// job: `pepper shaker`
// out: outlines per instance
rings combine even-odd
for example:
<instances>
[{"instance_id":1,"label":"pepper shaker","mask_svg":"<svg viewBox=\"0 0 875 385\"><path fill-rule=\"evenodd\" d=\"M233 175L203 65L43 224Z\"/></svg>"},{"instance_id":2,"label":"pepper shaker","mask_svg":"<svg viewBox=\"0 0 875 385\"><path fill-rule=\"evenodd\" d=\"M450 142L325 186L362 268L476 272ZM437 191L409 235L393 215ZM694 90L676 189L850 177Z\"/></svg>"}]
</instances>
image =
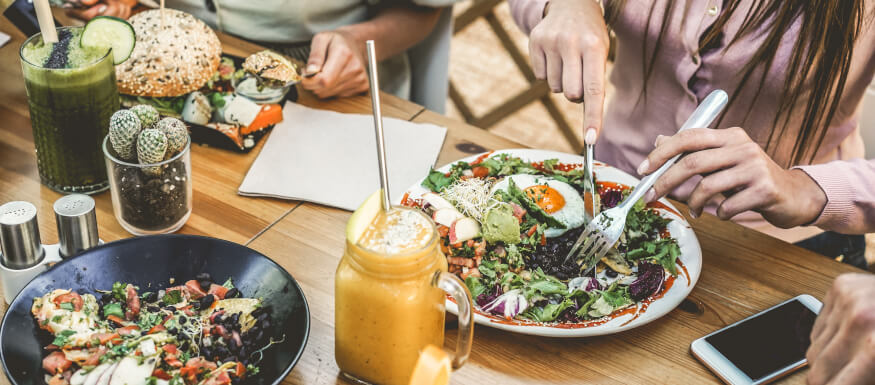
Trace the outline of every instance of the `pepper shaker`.
<instances>
[{"instance_id":1,"label":"pepper shaker","mask_svg":"<svg viewBox=\"0 0 875 385\"><path fill-rule=\"evenodd\" d=\"M0 279L5 300L9 304L25 285L34 277L48 268L48 263L55 260L56 248L52 247L45 248L41 243L37 218L37 209L32 203L21 201L13 201L0 206Z\"/></svg>"},{"instance_id":2,"label":"pepper shaker","mask_svg":"<svg viewBox=\"0 0 875 385\"><path fill-rule=\"evenodd\" d=\"M81 194L71 194L58 199L53 206L57 226L59 243L59 251L61 258L68 258L82 251L98 245L99 241L98 230L95 209L95 201L90 196Z\"/></svg>"}]
</instances>

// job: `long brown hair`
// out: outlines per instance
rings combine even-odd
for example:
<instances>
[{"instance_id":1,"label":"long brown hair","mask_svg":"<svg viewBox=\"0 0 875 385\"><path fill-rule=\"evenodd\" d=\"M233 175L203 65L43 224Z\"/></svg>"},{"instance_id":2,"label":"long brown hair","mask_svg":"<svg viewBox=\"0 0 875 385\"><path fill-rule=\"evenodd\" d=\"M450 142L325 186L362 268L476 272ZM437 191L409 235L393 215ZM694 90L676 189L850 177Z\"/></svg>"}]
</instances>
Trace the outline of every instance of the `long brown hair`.
<instances>
[{"instance_id":1,"label":"long brown hair","mask_svg":"<svg viewBox=\"0 0 875 385\"><path fill-rule=\"evenodd\" d=\"M781 40L797 20L801 21L799 36L794 45L773 126L766 145L766 151L774 152L789 123L791 113L804 94L808 94L804 109L802 125L794 143L788 166L811 161L823 141L829 125L836 113L847 80L855 42L862 28L864 16L864 0L755 0L747 11L739 32L730 40L727 46L734 44L747 34L754 33L762 26L769 25L766 38L741 71L737 94L753 80L756 88L755 96L745 117L747 118L761 93L765 78L772 66ZM653 47L648 49L647 38L656 1L652 1L643 40L644 95L666 32L676 0L668 0L665 4L663 21ZM723 0L725 9L700 41L699 51L723 38L722 31L733 14L738 11L743 0ZM606 18L612 25L624 7L627 0L617 0L607 9ZM763 70L758 79L752 79L757 69Z\"/></svg>"}]
</instances>

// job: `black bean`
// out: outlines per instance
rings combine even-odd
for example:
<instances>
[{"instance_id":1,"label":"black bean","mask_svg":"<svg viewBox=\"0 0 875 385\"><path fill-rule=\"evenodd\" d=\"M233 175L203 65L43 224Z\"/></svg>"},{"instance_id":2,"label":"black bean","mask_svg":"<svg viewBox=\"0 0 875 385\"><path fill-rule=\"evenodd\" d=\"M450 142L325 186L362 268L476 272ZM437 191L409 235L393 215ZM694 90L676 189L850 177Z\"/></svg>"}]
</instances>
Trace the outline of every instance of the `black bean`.
<instances>
[{"instance_id":1,"label":"black bean","mask_svg":"<svg viewBox=\"0 0 875 385\"><path fill-rule=\"evenodd\" d=\"M232 315L231 318L233 324L238 324L240 315L242 313L236 313Z\"/></svg>"},{"instance_id":2,"label":"black bean","mask_svg":"<svg viewBox=\"0 0 875 385\"><path fill-rule=\"evenodd\" d=\"M147 307L147 309L148 311L154 313L159 311L161 309L157 306L153 306L151 305Z\"/></svg>"},{"instance_id":3,"label":"black bean","mask_svg":"<svg viewBox=\"0 0 875 385\"><path fill-rule=\"evenodd\" d=\"M211 358L213 352L211 348L207 347L200 347L200 354L206 357Z\"/></svg>"},{"instance_id":4,"label":"black bean","mask_svg":"<svg viewBox=\"0 0 875 385\"><path fill-rule=\"evenodd\" d=\"M193 301L191 304L193 309L196 310L200 310L201 306L199 301Z\"/></svg>"},{"instance_id":5,"label":"black bean","mask_svg":"<svg viewBox=\"0 0 875 385\"><path fill-rule=\"evenodd\" d=\"M230 352L231 351L235 351L239 349L239 347L234 339L230 339L229 344L228 343Z\"/></svg>"},{"instance_id":6,"label":"black bean","mask_svg":"<svg viewBox=\"0 0 875 385\"><path fill-rule=\"evenodd\" d=\"M261 328L266 329L270 329L271 324L269 320L266 320L262 322Z\"/></svg>"},{"instance_id":7,"label":"black bean","mask_svg":"<svg viewBox=\"0 0 875 385\"><path fill-rule=\"evenodd\" d=\"M237 298L241 296L241 295L240 291L236 288L232 288L226 293L225 298Z\"/></svg>"},{"instance_id":8,"label":"black bean","mask_svg":"<svg viewBox=\"0 0 875 385\"><path fill-rule=\"evenodd\" d=\"M261 341L264 337L264 335L263 331L259 331L257 335L255 340L257 341Z\"/></svg>"},{"instance_id":9,"label":"black bean","mask_svg":"<svg viewBox=\"0 0 875 385\"><path fill-rule=\"evenodd\" d=\"M208 292L210 288L212 284L213 283L209 280L199 280L198 283L201 289L202 290L206 292L207 290Z\"/></svg>"},{"instance_id":10,"label":"black bean","mask_svg":"<svg viewBox=\"0 0 875 385\"><path fill-rule=\"evenodd\" d=\"M172 305L168 305L164 307L164 309L169 311L174 312L176 309L176 307Z\"/></svg>"},{"instance_id":11,"label":"black bean","mask_svg":"<svg viewBox=\"0 0 875 385\"><path fill-rule=\"evenodd\" d=\"M179 332L178 328L172 327L168 329L168 332L173 335L177 335Z\"/></svg>"},{"instance_id":12,"label":"black bean","mask_svg":"<svg viewBox=\"0 0 875 385\"><path fill-rule=\"evenodd\" d=\"M200 303L199 304L201 309L205 309L209 308L212 304L214 302L215 298L212 294L209 294L200 299Z\"/></svg>"},{"instance_id":13,"label":"black bean","mask_svg":"<svg viewBox=\"0 0 875 385\"><path fill-rule=\"evenodd\" d=\"M106 293L101 296L100 301L104 304L106 304L112 301L113 297L112 294Z\"/></svg>"},{"instance_id":14,"label":"black bean","mask_svg":"<svg viewBox=\"0 0 875 385\"><path fill-rule=\"evenodd\" d=\"M212 281L212 278L210 274L208 273L201 273L197 275L196 276L195 278L200 281L206 280L207 281Z\"/></svg>"},{"instance_id":15,"label":"black bean","mask_svg":"<svg viewBox=\"0 0 875 385\"><path fill-rule=\"evenodd\" d=\"M214 324L221 324L224 318L225 317L221 314L220 314L216 316L213 321Z\"/></svg>"},{"instance_id":16,"label":"black bean","mask_svg":"<svg viewBox=\"0 0 875 385\"><path fill-rule=\"evenodd\" d=\"M617 277L618 273L612 269L611 268L607 268L605 271L605 275L610 278L614 278Z\"/></svg>"},{"instance_id":17,"label":"black bean","mask_svg":"<svg viewBox=\"0 0 875 385\"><path fill-rule=\"evenodd\" d=\"M163 308L167 305L166 304L163 300L161 301L160 301L156 304L160 307Z\"/></svg>"},{"instance_id":18,"label":"black bean","mask_svg":"<svg viewBox=\"0 0 875 385\"><path fill-rule=\"evenodd\" d=\"M178 320L180 324L185 325L187 323L188 319L184 316L180 315Z\"/></svg>"},{"instance_id":19,"label":"black bean","mask_svg":"<svg viewBox=\"0 0 875 385\"><path fill-rule=\"evenodd\" d=\"M227 348L223 347L225 346L220 346L215 349L215 354L220 357L224 357L228 355L230 353Z\"/></svg>"},{"instance_id":20,"label":"black bean","mask_svg":"<svg viewBox=\"0 0 875 385\"><path fill-rule=\"evenodd\" d=\"M258 316L257 319L259 322L263 322L263 321L267 320L267 319L269 315L266 313L265 313Z\"/></svg>"}]
</instances>

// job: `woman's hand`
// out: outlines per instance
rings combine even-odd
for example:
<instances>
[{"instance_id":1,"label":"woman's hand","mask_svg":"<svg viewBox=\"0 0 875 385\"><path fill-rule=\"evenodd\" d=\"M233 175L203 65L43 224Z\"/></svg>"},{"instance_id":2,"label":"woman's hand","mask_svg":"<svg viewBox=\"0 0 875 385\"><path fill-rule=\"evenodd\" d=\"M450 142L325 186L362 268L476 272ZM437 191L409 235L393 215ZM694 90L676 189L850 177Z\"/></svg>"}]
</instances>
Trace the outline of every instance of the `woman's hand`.
<instances>
[{"instance_id":1,"label":"woman's hand","mask_svg":"<svg viewBox=\"0 0 875 385\"><path fill-rule=\"evenodd\" d=\"M529 48L535 76L539 79L547 79L549 86L554 93L562 92L571 101L584 103L585 112L584 116L585 138L586 143L594 143L601 128L605 94L605 69L610 43L607 28L600 5L594 0L552 0L547 4L546 17L531 30Z\"/></svg>"},{"instance_id":2,"label":"woman's hand","mask_svg":"<svg viewBox=\"0 0 875 385\"><path fill-rule=\"evenodd\" d=\"M645 199L651 201L667 194L694 176L699 175L703 176L687 200L692 217L700 215L706 203L715 198L721 200L716 216L727 220L740 213L751 210L761 213L767 221L778 227L787 228L806 224L815 220L825 207L827 200L825 193L807 174L800 170L787 170L775 163L746 133L742 128L735 127L727 129L690 129L669 137L659 136L655 148L638 168L638 173L644 175L653 172L668 160L678 154L687 153L658 180Z\"/></svg>"},{"instance_id":3,"label":"woman's hand","mask_svg":"<svg viewBox=\"0 0 875 385\"><path fill-rule=\"evenodd\" d=\"M315 76L303 79L302 86L322 99L336 96L345 97L360 94L369 88L367 72L365 64L365 44L350 33L345 32L342 28L334 31L318 33L314 37L311 44L311 50L305 70L305 74L316 74Z\"/></svg>"},{"instance_id":4,"label":"woman's hand","mask_svg":"<svg viewBox=\"0 0 875 385\"><path fill-rule=\"evenodd\" d=\"M132 7L136 5L137 1L125 0L103 0L99 2L94 1L86 2L84 1L81 3L91 5L87 8L81 9L72 8L67 11L70 16L87 21L99 16L113 16L123 19L127 19L131 14Z\"/></svg>"},{"instance_id":5,"label":"woman's hand","mask_svg":"<svg viewBox=\"0 0 875 385\"><path fill-rule=\"evenodd\" d=\"M841 384L857 384L872 383L872 371L875 367L875 277L871 274L846 274L838 277L827 294L823 307L811 332L811 344L806 355L811 368L808 374L808 384L815 385L830 383Z\"/></svg>"}]
</instances>

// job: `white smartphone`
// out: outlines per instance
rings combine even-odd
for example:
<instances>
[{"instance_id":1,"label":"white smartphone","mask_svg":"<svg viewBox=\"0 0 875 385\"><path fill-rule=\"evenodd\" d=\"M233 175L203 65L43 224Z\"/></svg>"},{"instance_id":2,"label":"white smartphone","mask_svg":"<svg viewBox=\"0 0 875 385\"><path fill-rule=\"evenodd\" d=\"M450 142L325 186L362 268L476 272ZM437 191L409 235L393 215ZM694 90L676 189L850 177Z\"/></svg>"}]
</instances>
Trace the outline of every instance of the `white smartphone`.
<instances>
[{"instance_id":1,"label":"white smartphone","mask_svg":"<svg viewBox=\"0 0 875 385\"><path fill-rule=\"evenodd\" d=\"M726 383L734 385L764 384L771 382L807 365L805 354L810 344L810 334L816 318L823 304L811 295L801 295L691 342L691 353Z\"/></svg>"}]
</instances>

